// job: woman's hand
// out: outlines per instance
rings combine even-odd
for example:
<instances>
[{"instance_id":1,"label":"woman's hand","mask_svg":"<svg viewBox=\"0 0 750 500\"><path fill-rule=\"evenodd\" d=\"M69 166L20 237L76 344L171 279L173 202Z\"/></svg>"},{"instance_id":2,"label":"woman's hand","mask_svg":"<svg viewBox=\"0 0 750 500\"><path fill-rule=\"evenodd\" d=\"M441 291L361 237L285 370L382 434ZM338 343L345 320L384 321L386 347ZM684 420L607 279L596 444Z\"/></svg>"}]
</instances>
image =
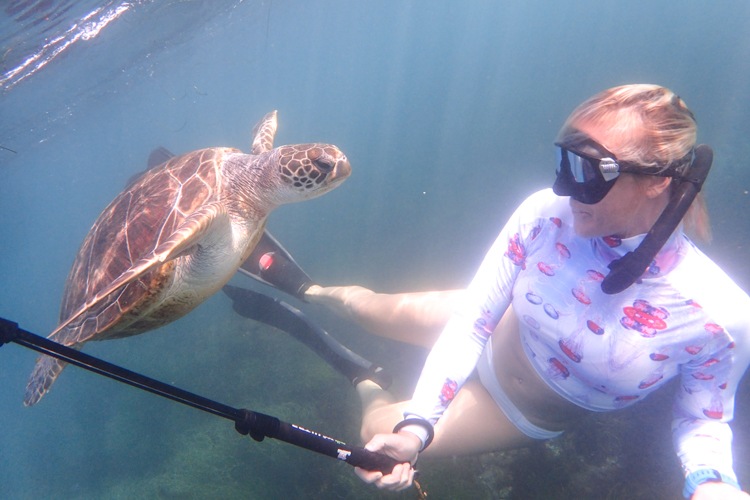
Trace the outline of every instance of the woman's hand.
<instances>
[{"instance_id":1,"label":"woman's hand","mask_svg":"<svg viewBox=\"0 0 750 500\"><path fill-rule=\"evenodd\" d=\"M413 483L415 470L412 466L416 461L421 444L420 439L415 435L407 431L402 431L397 434L376 434L365 446L366 450L385 454L395 459L404 462L395 466L392 472L386 475L378 471L369 471L356 467L355 472L364 482L375 485L379 488L394 491L399 491L409 488Z\"/></svg>"},{"instance_id":2,"label":"woman's hand","mask_svg":"<svg viewBox=\"0 0 750 500\"><path fill-rule=\"evenodd\" d=\"M718 482L706 482L697 486L691 500L746 500L750 499L750 495L729 484Z\"/></svg>"}]
</instances>

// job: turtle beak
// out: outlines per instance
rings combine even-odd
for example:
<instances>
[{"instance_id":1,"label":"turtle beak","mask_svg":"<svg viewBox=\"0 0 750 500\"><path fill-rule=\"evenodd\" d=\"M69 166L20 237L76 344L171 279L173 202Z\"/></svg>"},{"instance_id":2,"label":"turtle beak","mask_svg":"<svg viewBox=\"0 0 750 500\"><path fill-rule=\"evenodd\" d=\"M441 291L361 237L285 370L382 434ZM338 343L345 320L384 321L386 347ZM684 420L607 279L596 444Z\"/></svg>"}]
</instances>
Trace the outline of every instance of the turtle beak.
<instances>
[{"instance_id":1,"label":"turtle beak","mask_svg":"<svg viewBox=\"0 0 750 500\"><path fill-rule=\"evenodd\" d=\"M331 173L331 180L336 182L340 182L347 178L351 173L351 166L346 156L342 154L340 158L338 158Z\"/></svg>"}]
</instances>

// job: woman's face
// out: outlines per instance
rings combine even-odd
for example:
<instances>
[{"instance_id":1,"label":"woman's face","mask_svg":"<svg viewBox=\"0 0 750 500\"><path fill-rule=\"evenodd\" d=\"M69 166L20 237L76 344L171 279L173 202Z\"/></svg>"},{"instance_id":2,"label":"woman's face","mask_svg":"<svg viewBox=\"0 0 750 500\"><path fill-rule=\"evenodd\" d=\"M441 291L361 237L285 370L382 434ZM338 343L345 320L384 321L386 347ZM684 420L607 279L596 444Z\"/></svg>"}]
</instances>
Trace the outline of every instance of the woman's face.
<instances>
[{"instance_id":1,"label":"woman's face","mask_svg":"<svg viewBox=\"0 0 750 500\"><path fill-rule=\"evenodd\" d=\"M649 230L661 213L668 200L668 189L669 179L661 177L641 176L623 173L619 175L613 187L601 201L595 204L584 204L571 198L570 203L574 219L574 229L577 235L585 238L600 237L612 235L625 238L645 233ZM577 128L605 147L616 156L622 148L617 136L604 127L598 126L577 124Z\"/></svg>"}]
</instances>

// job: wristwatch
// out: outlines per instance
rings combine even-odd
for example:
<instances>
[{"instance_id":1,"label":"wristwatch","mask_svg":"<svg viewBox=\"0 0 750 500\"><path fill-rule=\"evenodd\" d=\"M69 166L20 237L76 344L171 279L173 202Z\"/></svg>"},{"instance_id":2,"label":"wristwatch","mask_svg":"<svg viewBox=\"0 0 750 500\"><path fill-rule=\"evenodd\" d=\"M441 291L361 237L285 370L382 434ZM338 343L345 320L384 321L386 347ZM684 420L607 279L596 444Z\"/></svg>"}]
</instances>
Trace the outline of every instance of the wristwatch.
<instances>
[{"instance_id":1,"label":"wristwatch","mask_svg":"<svg viewBox=\"0 0 750 500\"><path fill-rule=\"evenodd\" d=\"M690 499L694 493L698 485L708 482L721 482L732 485L738 489L740 489L738 482L732 477L713 469L700 469L689 474L686 478L683 493L684 498Z\"/></svg>"}]
</instances>

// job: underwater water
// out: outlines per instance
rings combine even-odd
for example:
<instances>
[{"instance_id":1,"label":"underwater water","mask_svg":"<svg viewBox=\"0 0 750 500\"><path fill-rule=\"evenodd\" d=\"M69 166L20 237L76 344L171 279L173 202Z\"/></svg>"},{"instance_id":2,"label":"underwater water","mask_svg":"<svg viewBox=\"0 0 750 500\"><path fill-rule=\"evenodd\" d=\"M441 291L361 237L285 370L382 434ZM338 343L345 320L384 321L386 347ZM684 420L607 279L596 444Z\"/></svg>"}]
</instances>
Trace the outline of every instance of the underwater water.
<instances>
[{"instance_id":1,"label":"underwater water","mask_svg":"<svg viewBox=\"0 0 750 500\"><path fill-rule=\"evenodd\" d=\"M44 336L55 327L64 283L78 248L95 218L159 145L177 153L210 146L232 146L248 151L252 125L272 108L280 111L276 145L317 141L337 144L349 157L354 172L342 186L318 199L280 208L270 216L268 227L315 280L325 284L360 284L383 292L464 287L510 212L526 195L551 184L554 174L553 138L568 113L583 99L610 86L635 82L660 83L678 92L698 117L700 140L715 149L714 167L705 187L715 240L701 247L746 290L750 290L750 168L750 97L750 34L745 26L750 10L748 2L594 1L569 2L472 0L296 1L213 0L5 1L0 12L0 315ZM23 390L37 355L12 343L0 348L0 494L1 498L378 498L384 495L358 481L346 465L269 439L259 443L235 433L232 423L71 367L37 407L22 407ZM154 332L123 340L86 344L86 352L222 402L267 413L350 442L358 442L359 404L351 384L287 334L238 318L224 294L217 294L188 316ZM679 498L683 482L669 433L670 388L627 411L595 416L562 439L525 450L421 463L423 484L433 498ZM425 353L371 336L322 310L294 302L341 341L396 375L395 394L409 396ZM736 470L743 485L750 483L750 390L745 379L738 392L734 442ZM262 287L238 275L236 285ZM413 491L387 498L413 498Z\"/></svg>"}]
</instances>

